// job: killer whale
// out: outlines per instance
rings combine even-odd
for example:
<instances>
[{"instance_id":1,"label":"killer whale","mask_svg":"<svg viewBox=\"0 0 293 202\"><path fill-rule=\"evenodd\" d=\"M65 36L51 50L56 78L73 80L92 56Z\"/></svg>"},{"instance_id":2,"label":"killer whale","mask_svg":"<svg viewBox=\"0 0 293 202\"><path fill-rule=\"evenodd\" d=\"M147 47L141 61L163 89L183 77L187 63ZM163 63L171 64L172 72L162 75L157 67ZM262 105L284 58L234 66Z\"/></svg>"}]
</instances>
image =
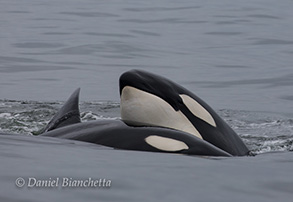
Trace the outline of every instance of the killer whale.
<instances>
[{"instance_id":1,"label":"killer whale","mask_svg":"<svg viewBox=\"0 0 293 202\"><path fill-rule=\"evenodd\" d=\"M121 75L120 80L121 112L121 120L100 120L81 123L79 117L79 110L78 106L79 94L79 89L74 92L59 112L55 115L41 135L46 136L78 140L93 143L120 149L161 152L181 153L186 154L216 156L237 156L250 155L249 151L243 142L237 135L207 104L187 90L171 81L162 77L140 70L131 70ZM159 104L159 110L155 106Z\"/></svg>"},{"instance_id":2,"label":"killer whale","mask_svg":"<svg viewBox=\"0 0 293 202\"><path fill-rule=\"evenodd\" d=\"M64 105L50 121L40 135L41 136L54 137L59 138L76 140L93 143L118 149L158 152L178 153L195 155L216 156L230 156L232 155L199 138L197 138L190 134L180 131L172 129L160 127L135 127L128 125L121 120L100 120L84 122L79 122L80 116L70 112L79 112L78 102L79 100L79 88L69 98Z\"/></svg>"},{"instance_id":3,"label":"killer whale","mask_svg":"<svg viewBox=\"0 0 293 202\"><path fill-rule=\"evenodd\" d=\"M131 70L122 74L120 78L121 114L121 119L130 125L138 126L145 125L159 126L162 127L171 128L192 134L196 137L204 140L225 151L234 156L239 156L246 155L250 152L241 139L229 125L221 118L217 114L211 107L198 97L183 87L164 77L140 70Z\"/></svg>"},{"instance_id":4,"label":"killer whale","mask_svg":"<svg viewBox=\"0 0 293 202\"><path fill-rule=\"evenodd\" d=\"M75 124L68 126L66 126L41 134L42 136L57 137L59 138L76 140L93 143L118 149L143 151L177 153L194 155L215 156L232 156L232 155L199 138L195 138L190 134L166 128L154 127L135 127L129 126L120 120L98 120Z\"/></svg>"},{"instance_id":5,"label":"killer whale","mask_svg":"<svg viewBox=\"0 0 293 202\"><path fill-rule=\"evenodd\" d=\"M38 132L40 133L44 133L56 129L54 128L59 128L65 126L81 122L80 116L79 105L79 98L80 88L77 88L68 99L61 109L58 112L50 121L45 128Z\"/></svg>"}]
</instances>

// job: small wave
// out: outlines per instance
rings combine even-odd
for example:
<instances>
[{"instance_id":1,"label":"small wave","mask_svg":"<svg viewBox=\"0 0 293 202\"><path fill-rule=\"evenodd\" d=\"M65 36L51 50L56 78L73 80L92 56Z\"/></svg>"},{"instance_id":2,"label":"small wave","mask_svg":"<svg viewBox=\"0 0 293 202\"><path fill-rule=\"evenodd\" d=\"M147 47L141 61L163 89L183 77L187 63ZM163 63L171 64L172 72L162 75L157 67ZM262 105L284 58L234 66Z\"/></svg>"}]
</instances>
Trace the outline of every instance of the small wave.
<instances>
[{"instance_id":1,"label":"small wave","mask_svg":"<svg viewBox=\"0 0 293 202\"><path fill-rule=\"evenodd\" d=\"M97 114L91 111L87 112L81 112L81 120L84 121L98 120L105 119L111 119L116 120L114 119L119 119L119 117L109 117L99 114Z\"/></svg>"},{"instance_id":2,"label":"small wave","mask_svg":"<svg viewBox=\"0 0 293 202\"><path fill-rule=\"evenodd\" d=\"M250 150L257 154L269 152L282 151L293 151L293 120L280 115L262 112L236 111L238 110L221 110L220 113L232 128L238 133Z\"/></svg>"},{"instance_id":3,"label":"small wave","mask_svg":"<svg viewBox=\"0 0 293 202\"><path fill-rule=\"evenodd\" d=\"M0 119L3 118L4 118L8 119L12 117L11 113L1 113L0 115Z\"/></svg>"},{"instance_id":4,"label":"small wave","mask_svg":"<svg viewBox=\"0 0 293 202\"><path fill-rule=\"evenodd\" d=\"M51 118L53 117L62 106L64 102L47 102L27 101L5 100L0 100L0 130L4 132L20 133L25 134L33 134L46 126ZM120 118L116 115L119 114L119 103L111 102L83 102L80 104L81 112L81 117L82 121L86 121L104 119L115 119Z\"/></svg>"},{"instance_id":5,"label":"small wave","mask_svg":"<svg viewBox=\"0 0 293 202\"><path fill-rule=\"evenodd\" d=\"M267 136L255 136L248 134L242 134L241 137L249 148L250 148L253 153L258 154L269 152L282 151L293 151L293 136L277 136L273 137Z\"/></svg>"}]
</instances>

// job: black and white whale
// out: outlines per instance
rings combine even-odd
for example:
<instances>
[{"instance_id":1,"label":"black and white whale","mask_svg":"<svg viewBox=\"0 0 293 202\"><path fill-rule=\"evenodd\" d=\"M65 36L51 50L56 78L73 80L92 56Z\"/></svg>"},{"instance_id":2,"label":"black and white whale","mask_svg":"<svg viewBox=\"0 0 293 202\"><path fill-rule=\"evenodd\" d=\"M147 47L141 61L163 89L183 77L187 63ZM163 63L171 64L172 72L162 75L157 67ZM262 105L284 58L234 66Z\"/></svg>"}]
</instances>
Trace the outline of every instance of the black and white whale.
<instances>
[{"instance_id":1,"label":"black and white whale","mask_svg":"<svg viewBox=\"0 0 293 202\"><path fill-rule=\"evenodd\" d=\"M243 155L247 155L249 151L246 146L240 138L226 122L221 118L217 114L213 109L202 100L188 90L177 84L163 77L147 72L139 70L131 70L121 75L120 80L121 110L121 119L128 124L137 126L148 125L170 128L185 132L194 135L194 137L204 140L225 151L232 155L240 156Z\"/></svg>"},{"instance_id":2,"label":"black and white whale","mask_svg":"<svg viewBox=\"0 0 293 202\"><path fill-rule=\"evenodd\" d=\"M119 149L159 152L168 152L199 155L222 156L241 156L250 154L248 149L236 133L204 102L189 91L169 80L160 76L143 71L136 70L132 70L123 74L120 78L121 114L121 120L100 120L81 123L80 120L78 104L79 96L79 88L75 91L65 104L49 123L41 135L46 136L78 140L88 142L94 143Z\"/></svg>"},{"instance_id":3,"label":"black and white whale","mask_svg":"<svg viewBox=\"0 0 293 202\"><path fill-rule=\"evenodd\" d=\"M137 127L129 126L121 120L100 120L84 122L80 121L79 109L78 105L80 89L77 89L70 97L64 105L41 132L40 136L46 136L53 137L76 140L93 143L120 149L158 152L165 152L189 154L199 155L220 156L230 156L232 155L201 139L195 137L188 133L172 129L160 127Z\"/></svg>"}]
</instances>

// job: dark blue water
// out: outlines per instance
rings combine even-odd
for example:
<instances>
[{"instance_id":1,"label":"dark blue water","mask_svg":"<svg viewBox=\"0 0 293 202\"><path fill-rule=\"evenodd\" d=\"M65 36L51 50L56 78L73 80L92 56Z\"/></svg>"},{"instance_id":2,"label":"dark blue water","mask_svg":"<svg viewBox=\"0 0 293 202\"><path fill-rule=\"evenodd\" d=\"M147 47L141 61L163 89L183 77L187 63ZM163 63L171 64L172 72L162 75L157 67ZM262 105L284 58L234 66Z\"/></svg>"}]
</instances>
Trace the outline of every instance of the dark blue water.
<instances>
[{"instance_id":1,"label":"dark blue water","mask_svg":"<svg viewBox=\"0 0 293 202\"><path fill-rule=\"evenodd\" d=\"M118 79L123 72L133 68L146 70L167 77L189 89L204 100L218 112L244 140L248 147L259 155L253 158L210 159L177 155L159 154L102 149L95 145L84 145L56 140L37 140L24 136L14 138L1 136L0 199L4 201L18 200L41 201L57 200L68 201L77 200L94 201L98 200L119 201L192 201L196 198L202 201L233 201L242 199L248 201L292 201L293 186L292 172L293 128L293 67L293 23L293 3L289 0L275 1L271 0L173 1L167 0L159 1L109 0L105 1L89 0L53 0L49 1L29 0L0 0L0 131L31 134L43 127L61 106L73 90L81 86L81 108L83 121L120 117L119 106ZM27 178L34 175L41 178L67 177L86 178L99 176L113 180L113 186L109 189L70 189L66 190L46 189L18 189L14 182L17 177Z\"/></svg>"}]
</instances>

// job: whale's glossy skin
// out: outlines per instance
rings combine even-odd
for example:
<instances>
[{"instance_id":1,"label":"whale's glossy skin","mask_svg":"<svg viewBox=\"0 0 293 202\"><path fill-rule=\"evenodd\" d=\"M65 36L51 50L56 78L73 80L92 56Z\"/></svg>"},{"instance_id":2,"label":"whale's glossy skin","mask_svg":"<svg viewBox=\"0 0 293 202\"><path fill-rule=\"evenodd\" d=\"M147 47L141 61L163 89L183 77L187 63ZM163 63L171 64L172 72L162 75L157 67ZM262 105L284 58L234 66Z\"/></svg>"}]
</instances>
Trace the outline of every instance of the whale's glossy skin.
<instances>
[{"instance_id":1,"label":"whale's glossy skin","mask_svg":"<svg viewBox=\"0 0 293 202\"><path fill-rule=\"evenodd\" d=\"M147 125L149 120L151 122L159 116L161 121L163 122L169 118L168 116L161 118L165 112L169 115L170 113L166 111L172 109L176 114L180 113L179 122L181 117L181 122L190 122L188 127L193 126L199 136L204 140L234 156L241 156L249 154L249 150L238 135L234 131L223 119L219 117L215 111L206 103L191 92L179 85L163 77L147 72L139 70L131 70L121 75L120 80L120 88L121 100L132 103L133 105L128 106L121 101L121 115L123 120L125 114L126 119L125 120L128 124L132 124L136 125L136 121L141 122L145 125ZM152 110L156 103L150 105L146 102L144 100L148 99L148 94L151 100L156 100L164 103L160 105L167 105L165 111L162 110L156 114L156 110L160 110L162 107ZM150 117L145 121L143 116L140 121L138 118L139 114L145 114L146 111L152 111L153 116L150 114L146 114ZM123 99L123 93L126 88L127 90L127 98ZM165 125L161 125L156 121L150 125L165 126L169 123ZM136 94L141 93L133 102L132 98ZM141 102L142 104L135 107L136 102ZM145 96L143 101L138 99L143 96ZM127 110L124 113L123 104ZM184 131L185 124L184 126L178 126L178 128L182 127ZM128 110L131 110L131 114L127 114ZM174 120L173 125L178 124ZM145 108L149 106L149 110ZM199 111L199 115L195 114Z\"/></svg>"},{"instance_id":2,"label":"whale's glossy skin","mask_svg":"<svg viewBox=\"0 0 293 202\"><path fill-rule=\"evenodd\" d=\"M54 137L77 140L87 142L94 143L119 149L146 151L159 152L166 152L188 154L195 155L218 156L231 156L230 154L201 139L197 138L192 135L183 132L165 128L153 127L133 127L126 125L122 120L100 120L96 121L92 121L70 125L53 130L41 135L44 136ZM168 151L156 148L146 142L146 138L150 136L158 136L167 138L171 137L171 138L185 143L188 147L187 149Z\"/></svg>"}]
</instances>

